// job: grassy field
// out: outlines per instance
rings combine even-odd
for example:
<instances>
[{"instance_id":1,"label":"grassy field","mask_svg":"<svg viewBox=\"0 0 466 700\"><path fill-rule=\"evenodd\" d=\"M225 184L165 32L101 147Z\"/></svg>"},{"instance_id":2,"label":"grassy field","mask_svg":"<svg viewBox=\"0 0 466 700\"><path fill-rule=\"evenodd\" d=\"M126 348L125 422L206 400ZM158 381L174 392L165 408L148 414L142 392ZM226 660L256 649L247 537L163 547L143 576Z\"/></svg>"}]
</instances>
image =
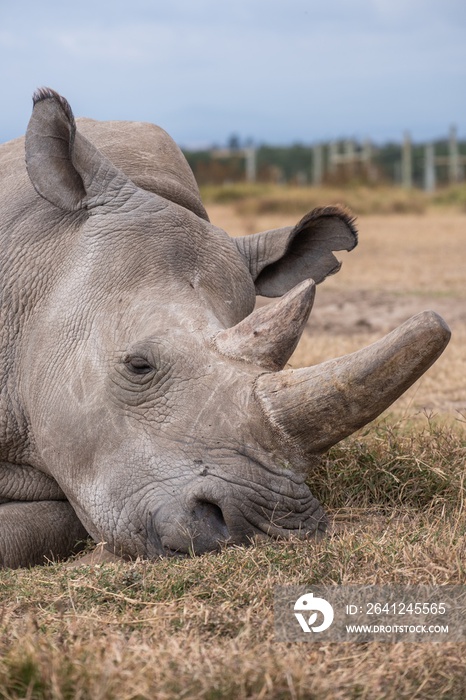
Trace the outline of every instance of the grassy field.
<instances>
[{"instance_id":1,"label":"grassy field","mask_svg":"<svg viewBox=\"0 0 466 700\"><path fill-rule=\"evenodd\" d=\"M457 699L466 697L465 644L381 644L278 643L274 639L272 607L275 585L428 583L440 585L466 583L466 514L465 510L466 340L466 218L459 195L443 196L448 201L423 201L420 210L392 208L389 192L377 193L389 215L366 203L359 221L360 246L344 258L342 271L319 287L314 311L291 363L294 367L314 363L362 347L425 307L440 311L454 331L450 346L429 373L381 419L334 448L318 465L310 481L314 494L325 504L332 520L329 536L320 542L259 542L249 548L227 548L219 554L189 559L100 564L72 567L64 563L28 570L0 572L0 698L124 700L179 698L229 699L304 698ZM293 223L313 205L344 199L342 192L299 191L302 208L274 211L260 200L270 192L223 197L207 192L207 208L214 223L237 235Z\"/></svg>"},{"instance_id":2,"label":"grassy field","mask_svg":"<svg viewBox=\"0 0 466 700\"><path fill-rule=\"evenodd\" d=\"M409 198L406 191L360 188L345 191L304 189L286 190L281 194L278 187L277 197L301 202L300 211L272 213L264 211L263 198L267 203L272 194L258 194L255 198L250 194L226 204L216 202L223 191L205 193L213 200L208 209L212 222L236 236L293 224L307 211L305 204L307 194L310 208L323 203L342 203L358 214L359 245L350 253L343 252L337 255L344 262L341 271L318 287L315 304L305 333L291 362L292 366L306 366L353 351L374 341L413 315L427 309L432 309L443 315L453 332L452 341L438 363L393 407L396 413L409 408L410 414L424 408L457 418L457 411L466 411L466 231L466 209L455 189L429 196L417 191L412 197L423 201L423 211L396 214L399 198ZM384 203L382 209L392 214L373 213L373 200ZM358 201L368 198L363 209L372 213L359 215Z\"/></svg>"}]
</instances>

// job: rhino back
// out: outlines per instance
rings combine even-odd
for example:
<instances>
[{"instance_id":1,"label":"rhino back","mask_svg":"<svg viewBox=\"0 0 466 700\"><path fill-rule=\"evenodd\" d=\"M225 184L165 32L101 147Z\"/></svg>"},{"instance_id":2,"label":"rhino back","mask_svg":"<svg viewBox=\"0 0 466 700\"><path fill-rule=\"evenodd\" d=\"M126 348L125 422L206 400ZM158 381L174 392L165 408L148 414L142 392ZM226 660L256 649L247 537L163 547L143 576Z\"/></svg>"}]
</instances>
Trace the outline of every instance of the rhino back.
<instances>
[{"instance_id":1,"label":"rhino back","mask_svg":"<svg viewBox=\"0 0 466 700\"><path fill-rule=\"evenodd\" d=\"M191 211L208 221L208 216L201 201L198 187L192 172L182 152L170 136L161 128L153 124L142 122L114 121L102 122L85 118L80 118L76 120L78 130L88 139L138 186L148 191L153 192Z\"/></svg>"}]
</instances>

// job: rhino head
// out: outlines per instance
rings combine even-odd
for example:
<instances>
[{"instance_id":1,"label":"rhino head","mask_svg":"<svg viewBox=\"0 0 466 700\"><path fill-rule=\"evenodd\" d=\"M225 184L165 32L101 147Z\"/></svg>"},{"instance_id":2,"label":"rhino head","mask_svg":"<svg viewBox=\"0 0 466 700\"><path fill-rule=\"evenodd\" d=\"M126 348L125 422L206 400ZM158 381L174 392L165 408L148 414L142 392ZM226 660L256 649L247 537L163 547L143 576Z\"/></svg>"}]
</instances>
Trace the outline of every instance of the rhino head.
<instances>
[{"instance_id":1,"label":"rhino head","mask_svg":"<svg viewBox=\"0 0 466 700\"><path fill-rule=\"evenodd\" d=\"M163 159L174 145L166 139L148 163L141 130L141 154L125 146L125 126L112 123L100 148L79 131L67 102L51 90L38 91L26 138L28 176L43 199L41 228L54 228L54 264L27 328L27 342L22 359L21 393L29 423L36 467L54 479L90 535L118 554L153 558L163 554L213 551L226 542L245 543L256 535L313 537L325 529L326 516L305 481L312 473L313 458L379 415L433 363L448 342L449 329L434 312L421 313L377 343L354 354L305 369L284 369L308 320L317 284L340 267L332 251L353 249L357 241L353 220L342 210L333 206L314 210L293 227L233 239L209 222L188 166ZM254 311L256 294L277 299Z\"/></svg>"}]
</instances>

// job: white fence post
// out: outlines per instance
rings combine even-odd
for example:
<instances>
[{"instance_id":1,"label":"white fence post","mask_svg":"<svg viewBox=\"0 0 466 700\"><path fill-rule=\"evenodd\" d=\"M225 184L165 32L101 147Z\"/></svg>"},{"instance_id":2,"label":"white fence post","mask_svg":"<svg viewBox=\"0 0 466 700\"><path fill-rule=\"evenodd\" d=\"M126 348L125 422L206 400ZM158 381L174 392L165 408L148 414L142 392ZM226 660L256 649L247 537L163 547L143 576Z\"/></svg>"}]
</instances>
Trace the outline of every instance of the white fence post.
<instances>
[{"instance_id":1,"label":"white fence post","mask_svg":"<svg viewBox=\"0 0 466 700\"><path fill-rule=\"evenodd\" d=\"M316 144L313 148L313 163L312 178L312 182L314 186L319 186L322 184L323 174L323 149L321 144Z\"/></svg>"},{"instance_id":2,"label":"white fence post","mask_svg":"<svg viewBox=\"0 0 466 700\"><path fill-rule=\"evenodd\" d=\"M460 179L459 157L459 153L457 139L457 133L456 128L453 124L450 129L449 138L449 179L450 183L457 183Z\"/></svg>"},{"instance_id":3,"label":"white fence post","mask_svg":"<svg viewBox=\"0 0 466 700\"><path fill-rule=\"evenodd\" d=\"M429 192L433 192L435 189L436 183L435 162L434 143L429 143L425 145L424 166L424 187L425 191Z\"/></svg>"},{"instance_id":4,"label":"white fence post","mask_svg":"<svg viewBox=\"0 0 466 700\"><path fill-rule=\"evenodd\" d=\"M412 186L412 155L411 140L409 132L405 131L403 139L402 151L401 168L401 180L403 188L410 189Z\"/></svg>"},{"instance_id":5,"label":"white fence post","mask_svg":"<svg viewBox=\"0 0 466 700\"><path fill-rule=\"evenodd\" d=\"M311 165L308 170L296 173L296 181L302 185L306 184L309 178L314 186L320 186L326 174L336 175L337 173L343 177L350 178L360 174L359 165L370 183L377 179L378 171L374 163L374 146L367 137L362 143L349 139L342 141L331 141L326 144L316 142L312 147ZM449 131L447 155L435 155L435 142L424 144L424 174L423 183L425 191L432 192L437 188L437 167L446 168L450 185L459 182L464 178L464 169L466 165L466 156L460 152L456 126L452 125ZM401 147L401 158L394 163L394 182L401 183L402 187L409 189L413 187L413 148L409 132L405 130ZM257 181L257 148L251 145L240 149L211 149L212 158L244 157L245 165L245 178L247 182L253 183ZM280 168L270 165L269 169L273 172L276 181L284 182L283 174ZM444 169L441 174L441 183L444 179ZM338 173L341 165L344 172Z\"/></svg>"},{"instance_id":6,"label":"white fence post","mask_svg":"<svg viewBox=\"0 0 466 700\"><path fill-rule=\"evenodd\" d=\"M333 174L335 173L337 168L338 150L338 143L335 141L331 141L329 144L329 171Z\"/></svg>"},{"instance_id":7,"label":"white fence post","mask_svg":"<svg viewBox=\"0 0 466 700\"><path fill-rule=\"evenodd\" d=\"M355 154L355 148L353 140L346 140L344 146L345 159L347 166L347 171L352 178L354 176Z\"/></svg>"},{"instance_id":8,"label":"white fence post","mask_svg":"<svg viewBox=\"0 0 466 700\"><path fill-rule=\"evenodd\" d=\"M374 183L377 179L377 172L375 168L372 163L372 144L369 138L366 138L363 143L362 160L365 164L366 171L367 177L369 182Z\"/></svg>"},{"instance_id":9,"label":"white fence post","mask_svg":"<svg viewBox=\"0 0 466 700\"><path fill-rule=\"evenodd\" d=\"M244 149L245 160L246 166L246 181L252 183L256 182L257 176L256 151L255 147L251 146Z\"/></svg>"}]
</instances>

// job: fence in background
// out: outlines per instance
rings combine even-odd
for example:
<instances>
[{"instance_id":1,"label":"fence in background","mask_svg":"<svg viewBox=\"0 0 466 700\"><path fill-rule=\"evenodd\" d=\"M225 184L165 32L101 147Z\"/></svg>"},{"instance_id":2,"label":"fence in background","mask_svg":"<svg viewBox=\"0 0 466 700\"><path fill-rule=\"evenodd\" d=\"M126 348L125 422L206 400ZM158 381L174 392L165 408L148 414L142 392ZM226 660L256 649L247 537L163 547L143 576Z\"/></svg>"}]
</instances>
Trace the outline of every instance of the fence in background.
<instances>
[{"instance_id":1,"label":"fence in background","mask_svg":"<svg viewBox=\"0 0 466 700\"><path fill-rule=\"evenodd\" d=\"M428 191L434 191L438 185L459 183L465 179L466 155L466 142L458 142L456 126L451 126L447 139L421 144L414 144L409 133L405 132L402 142L376 146L368 139L361 143L351 139L315 144L311 146L296 145L288 147L276 148L270 146L216 149L200 152L184 152L200 184L219 184L236 181L254 182L258 181L289 182L299 185L311 184L317 186L327 183L342 184L357 181L372 183L380 182L398 184L406 188L421 187Z\"/></svg>"}]
</instances>

